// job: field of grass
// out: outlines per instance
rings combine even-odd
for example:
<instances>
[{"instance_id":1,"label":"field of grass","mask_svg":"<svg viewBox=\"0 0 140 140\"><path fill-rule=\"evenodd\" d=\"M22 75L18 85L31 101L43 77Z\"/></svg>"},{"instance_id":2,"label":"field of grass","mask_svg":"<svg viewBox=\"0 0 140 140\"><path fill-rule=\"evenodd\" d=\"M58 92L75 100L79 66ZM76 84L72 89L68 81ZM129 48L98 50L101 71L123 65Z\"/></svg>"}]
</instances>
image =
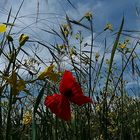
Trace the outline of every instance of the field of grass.
<instances>
[{"instance_id":1,"label":"field of grass","mask_svg":"<svg viewBox=\"0 0 140 140\"><path fill-rule=\"evenodd\" d=\"M52 36L56 41L45 42L43 39L34 38L33 33L29 34L21 30L19 33L15 33L14 28L18 19L18 17L22 4L14 18L10 9L5 23L0 24L0 140L140 140L140 103L139 82L140 70L139 66L140 62L139 54L140 40L134 36L139 31L125 30L125 17L122 16L121 22L117 29L111 23L107 23L99 33L94 33L94 14L90 12L83 13L83 16L76 20L71 19L67 14L63 20L64 22L57 25L57 30L52 28L48 29L40 29L47 36ZM42 58L40 54L41 49L46 53L46 58ZM65 71L70 72L70 75L65 75ZM72 100L72 96L78 95L79 96ZM135 87L130 85L131 82L135 83ZM39 18L36 22L40 22ZM11 16L13 20L11 23ZM57 95L54 99L55 93Z\"/></svg>"}]
</instances>

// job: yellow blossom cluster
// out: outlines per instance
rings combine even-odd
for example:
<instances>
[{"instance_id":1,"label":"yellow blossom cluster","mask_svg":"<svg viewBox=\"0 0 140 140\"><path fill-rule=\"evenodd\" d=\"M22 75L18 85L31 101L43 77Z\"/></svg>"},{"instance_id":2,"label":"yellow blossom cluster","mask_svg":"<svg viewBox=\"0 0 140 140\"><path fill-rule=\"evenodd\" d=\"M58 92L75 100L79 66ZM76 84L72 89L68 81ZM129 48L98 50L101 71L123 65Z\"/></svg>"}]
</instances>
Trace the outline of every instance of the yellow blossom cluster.
<instances>
[{"instance_id":1,"label":"yellow blossom cluster","mask_svg":"<svg viewBox=\"0 0 140 140\"><path fill-rule=\"evenodd\" d=\"M129 42L129 39L126 39L123 43L119 43L119 48L124 49L125 49Z\"/></svg>"},{"instance_id":2,"label":"yellow blossom cluster","mask_svg":"<svg viewBox=\"0 0 140 140\"><path fill-rule=\"evenodd\" d=\"M112 24L108 23L107 23L104 29L104 31L108 30L113 31L113 27Z\"/></svg>"},{"instance_id":3,"label":"yellow blossom cluster","mask_svg":"<svg viewBox=\"0 0 140 140\"><path fill-rule=\"evenodd\" d=\"M29 125L31 123L32 119L32 115L31 111L27 111L23 116L23 121L21 122L25 125Z\"/></svg>"},{"instance_id":4,"label":"yellow blossom cluster","mask_svg":"<svg viewBox=\"0 0 140 140\"><path fill-rule=\"evenodd\" d=\"M42 79L49 78L52 82L56 83L57 82L59 77L62 73L60 72L55 72L54 69L55 65L53 64L51 64L51 65L47 67L41 72L39 73L41 74L39 74L37 79L40 80L44 80Z\"/></svg>"},{"instance_id":5,"label":"yellow blossom cluster","mask_svg":"<svg viewBox=\"0 0 140 140\"><path fill-rule=\"evenodd\" d=\"M85 13L84 17L88 20L90 21L91 20L93 16L91 12L86 12L88 13Z\"/></svg>"}]
</instances>

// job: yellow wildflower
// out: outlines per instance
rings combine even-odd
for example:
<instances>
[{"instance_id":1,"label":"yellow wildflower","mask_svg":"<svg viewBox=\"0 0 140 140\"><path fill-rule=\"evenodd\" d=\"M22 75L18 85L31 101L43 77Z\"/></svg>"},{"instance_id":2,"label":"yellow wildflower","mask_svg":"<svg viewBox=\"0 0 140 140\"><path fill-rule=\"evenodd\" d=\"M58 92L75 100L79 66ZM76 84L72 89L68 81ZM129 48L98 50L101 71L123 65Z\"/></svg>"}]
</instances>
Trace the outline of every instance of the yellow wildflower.
<instances>
[{"instance_id":1,"label":"yellow wildflower","mask_svg":"<svg viewBox=\"0 0 140 140\"><path fill-rule=\"evenodd\" d=\"M52 63L49 67L45 68L45 70L39 74L38 79L41 80L45 78L51 74L53 72L54 66Z\"/></svg>"},{"instance_id":2,"label":"yellow wildflower","mask_svg":"<svg viewBox=\"0 0 140 140\"><path fill-rule=\"evenodd\" d=\"M97 52L95 55L95 60L98 61L98 60L100 56L101 55Z\"/></svg>"},{"instance_id":3,"label":"yellow wildflower","mask_svg":"<svg viewBox=\"0 0 140 140\"><path fill-rule=\"evenodd\" d=\"M86 12L88 13L85 13L84 17L88 20L90 21L91 20L93 16L91 12Z\"/></svg>"},{"instance_id":4,"label":"yellow wildflower","mask_svg":"<svg viewBox=\"0 0 140 140\"><path fill-rule=\"evenodd\" d=\"M106 59L106 64L109 65L110 64L110 60L108 59Z\"/></svg>"},{"instance_id":5,"label":"yellow wildflower","mask_svg":"<svg viewBox=\"0 0 140 140\"><path fill-rule=\"evenodd\" d=\"M63 54L64 54L67 46L64 44L60 45L62 44L59 45L59 44L56 45L58 53L62 55Z\"/></svg>"},{"instance_id":6,"label":"yellow wildflower","mask_svg":"<svg viewBox=\"0 0 140 140\"><path fill-rule=\"evenodd\" d=\"M16 90L17 88L17 91L21 91L25 89L26 87L24 80L20 79L20 81L19 79L16 86L17 86Z\"/></svg>"},{"instance_id":7,"label":"yellow wildflower","mask_svg":"<svg viewBox=\"0 0 140 140\"><path fill-rule=\"evenodd\" d=\"M6 32L7 29L5 24L0 24L0 33Z\"/></svg>"},{"instance_id":8,"label":"yellow wildflower","mask_svg":"<svg viewBox=\"0 0 140 140\"><path fill-rule=\"evenodd\" d=\"M124 43L127 45L129 43L129 39L127 39L129 38L125 39Z\"/></svg>"},{"instance_id":9,"label":"yellow wildflower","mask_svg":"<svg viewBox=\"0 0 140 140\"><path fill-rule=\"evenodd\" d=\"M26 86L24 80L20 79L17 79L17 73L14 71L13 71L11 76L7 78L8 77L4 77L5 80L12 86L13 94L13 95L17 95L20 91L26 90Z\"/></svg>"},{"instance_id":10,"label":"yellow wildflower","mask_svg":"<svg viewBox=\"0 0 140 140\"><path fill-rule=\"evenodd\" d=\"M97 105L96 107L96 111L99 112L101 109L100 105Z\"/></svg>"},{"instance_id":11,"label":"yellow wildflower","mask_svg":"<svg viewBox=\"0 0 140 140\"><path fill-rule=\"evenodd\" d=\"M61 27L62 33L65 37L69 37L68 36L70 32L70 28L68 24L63 24Z\"/></svg>"},{"instance_id":12,"label":"yellow wildflower","mask_svg":"<svg viewBox=\"0 0 140 140\"><path fill-rule=\"evenodd\" d=\"M119 43L119 48L123 49L126 48L126 44L124 43Z\"/></svg>"},{"instance_id":13,"label":"yellow wildflower","mask_svg":"<svg viewBox=\"0 0 140 140\"><path fill-rule=\"evenodd\" d=\"M23 122L21 122L25 125L29 125L31 123L32 119L32 115L31 111L29 112L28 110L23 116Z\"/></svg>"},{"instance_id":14,"label":"yellow wildflower","mask_svg":"<svg viewBox=\"0 0 140 140\"><path fill-rule=\"evenodd\" d=\"M59 45L57 43L56 47L60 50L66 49L66 45L65 44Z\"/></svg>"},{"instance_id":15,"label":"yellow wildflower","mask_svg":"<svg viewBox=\"0 0 140 140\"><path fill-rule=\"evenodd\" d=\"M61 72L56 72L55 73L54 68L55 67L52 63L49 67L45 68L45 70L39 74L38 78L36 79L41 80L42 80L46 78L47 76L51 81L56 82L57 82L59 75L60 77Z\"/></svg>"},{"instance_id":16,"label":"yellow wildflower","mask_svg":"<svg viewBox=\"0 0 140 140\"><path fill-rule=\"evenodd\" d=\"M104 31L108 30L113 31L113 27L112 24L108 23L107 23L104 29Z\"/></svg>"},{"instance_id":17,"label":"yellow wildflower","mask_svg":"<svg viewBox=\"0 0 140 140\"><path fill-rule=\"evenodd\" d=\"M123 43L119 43L119 48L123 49L126 48L127 44L128 46L129 40L130 39L125 39L125 40Z\"/></svg>"},{"instance_id":18,"label":"yellow wildflower","mask_svg":"<svg viewBox=\"0 0 140 140\"><path fill-rule=\"evenodd\" d=\"M73 48L71 48L70 51L70 56L76 55L74 56L78 55L77 54L75 49Z\"/></svg>"}]
</instances>

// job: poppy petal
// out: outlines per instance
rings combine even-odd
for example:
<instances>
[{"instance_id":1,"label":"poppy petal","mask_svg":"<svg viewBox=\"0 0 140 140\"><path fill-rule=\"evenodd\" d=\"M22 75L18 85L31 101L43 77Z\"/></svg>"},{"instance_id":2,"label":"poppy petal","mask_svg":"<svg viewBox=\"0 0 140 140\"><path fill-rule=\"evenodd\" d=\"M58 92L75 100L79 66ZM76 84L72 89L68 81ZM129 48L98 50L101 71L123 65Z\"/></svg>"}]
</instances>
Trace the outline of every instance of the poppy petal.
<instances>
[{"instance_id":1,"label":"poppy petal","mask_svg":"<svg viewBox=\"0 0 140 140\"><path fill-rule=\"evenodd\" d=\"M77 94L68 99L70 100L70 101L80 106L82 106L84 104L89 103L93 103L92 99L86 96Z\"/></svg>"},{"instance_id":2,"label":"poppy petal","mask_svg":"<svg viewBox=\"0 0 140 140\"><path fill-rule=\"evenodd\" d=\"M56 94L52 94L54 95L47 96L44 103L51 111L52 112L57 116L62 119L66 121L69 121L71 119L71 115L70 104L67 98L62 95Z\"/></svg>"},{"instance_id":3,"label":"poppy petal","mask_svg":"<svg viewBox=\"0 0 140 140\"><path fill-rule=\"evenodd\" d=\"M80 106L86 103L92 103L93 102L92 99L84 95L84 94L80 86L76 81L73 85L71 90L72 92L70 96L68 98L70 101Z\"/></svg>"},{"instance_id":4,"label":"poppy petal","mask_svg":"<svg viewBox=\"0 0 140 140\"><path fill-rule=\"evenodd\" d=\"M73 83L77 82L76 81L74 77L73 78L72 73L66 70L64 73L60 83L59 89L60 93L64 94L63 95L69 91L69 89L70 91L73 85Z\"/></svg>"},{"instance_id":5,"label":"poppy petal","mask_svg":"<svg viewBox=\"0 0 140 140\"><path fill-rule=\"evenodd\" d=\"M79 94L83 95L83 94L82 90L80 86L76 80L73 76L71 72L66 70L63 75L62 79L60 83L59 89L60 93L67 96L67 94L71 94L72 95L68 95L71 96L73 95L70 93Z\"/></svg>"},{"instance_id":6,"label":"poppy petal","mask_svg":"<svg viewBox=\"0 0 140 140\"><path fill-rule=\"evenodd\" d=\"M79 84L77 83L79 82L74 82L71 88L73 96L74 95L84 95L82 90Z\"/></svg>"}]
</instances>

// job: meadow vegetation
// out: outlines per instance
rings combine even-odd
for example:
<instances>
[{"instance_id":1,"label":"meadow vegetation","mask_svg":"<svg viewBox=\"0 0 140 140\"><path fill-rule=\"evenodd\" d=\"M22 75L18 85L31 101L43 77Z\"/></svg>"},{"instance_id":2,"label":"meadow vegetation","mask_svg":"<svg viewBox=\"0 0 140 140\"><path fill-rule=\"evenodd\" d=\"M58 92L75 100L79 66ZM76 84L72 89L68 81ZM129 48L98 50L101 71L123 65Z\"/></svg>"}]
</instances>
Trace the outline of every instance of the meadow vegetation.
<instances>
[{"instance_id":1,"label":"meadow vegetation","mask_svg":"<svg viewBox=\"0 0 140 140\"><path fill-rule=\"evenodd\" d=\"M45 34L47 36L51 36L55 38L55 42L44 42L43 39L36 39L31 35L23 32L24 30L17 34L14 31L14 27L18 17L19 10L15 16L13 22L11 22L12 11L10 10L5 23L1 23L0 28L0 56L1 60L0 77L0 140L120 140L140 140L140 112L139 83L140 70L139 69L139 57L138 50L140 46L139 38L134 38L137 31L129 30L125 30L125 17L122 17L119 27L113 27L112 23L107 23L99 33L94 33L94 13L88 12L83 14L83 16L76 20L73 19L66 14L62 24L57 24L58 30L52 28L48 29L41 29ZM44 104L46 96L51 95L55 93L59 93L59 85L63 74L65 70L71 71L82 89L84 94L92 99L93 103L89 103L82 106L71 103L71 121L66 121L58 117L49 110ZM46 58L42 59L38 53L40 49L47 50ZM135 81L137 87L136 91L133 87L126 88L130 81ZM32 55L28 54L28 49L32 50Z\"/></svg>"}]
</instances>

